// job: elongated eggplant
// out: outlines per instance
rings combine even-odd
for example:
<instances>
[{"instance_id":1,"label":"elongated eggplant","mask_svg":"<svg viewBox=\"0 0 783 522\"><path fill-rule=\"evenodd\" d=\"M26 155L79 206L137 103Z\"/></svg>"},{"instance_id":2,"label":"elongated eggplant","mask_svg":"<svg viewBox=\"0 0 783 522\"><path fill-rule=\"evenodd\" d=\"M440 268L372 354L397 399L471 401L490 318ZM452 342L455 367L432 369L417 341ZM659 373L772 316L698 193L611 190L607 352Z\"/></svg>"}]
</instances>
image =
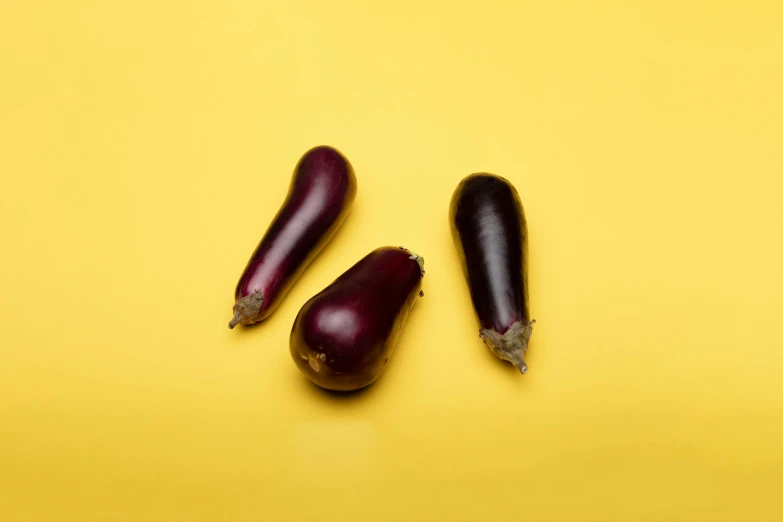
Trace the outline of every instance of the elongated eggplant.
<instances>
[{"instance_id":1,"label":"elongated eggplant","mask_svg":"<svg viewBox=\"0 0 783 522\"><path fill-rule=\"evenodd\" d=\"M494 355L513 364L524 374L528 369L524 359L534 321L530 321L527 269L528 262L527 225L524 210L516 190L508 180L489 173L475 173L463 179L454 192L450 206L450 220L452 235L470 291L472 301L480 326L480 336Z\"/></svg>"},{"instance_id":2,"label":"elongated eggplant","mask_svg":"<svg viewBox=\"0 0 783 522\"><path fill-rule=\"evenodd\" d=\"M235 292L234 316L229 325L230 329L239 324L254 324L268 317L273 312L301 274L333 236L347 216L355 198L357 189L356 177L349 161L336 149L320 145L306 152L296 166L286 199L250 259L238 282Z\"/></svg>"},{"instance_id":3,"label":"elongated eggplant","mask_svg":"<svg viewBox=\"0 0 783 522\"><path fill-rule=\"evenodd\" d=\"M421 286L424 273L422 258L401 247L383 247L375 250L363 258L325 289L305 303L295 320L290 337L290 352L298 368L313 382L323 388L339 391L351 391L365 387L380 377L391 356L405 322L417 296L422 295Z\"/></svg>"}]
</instances>

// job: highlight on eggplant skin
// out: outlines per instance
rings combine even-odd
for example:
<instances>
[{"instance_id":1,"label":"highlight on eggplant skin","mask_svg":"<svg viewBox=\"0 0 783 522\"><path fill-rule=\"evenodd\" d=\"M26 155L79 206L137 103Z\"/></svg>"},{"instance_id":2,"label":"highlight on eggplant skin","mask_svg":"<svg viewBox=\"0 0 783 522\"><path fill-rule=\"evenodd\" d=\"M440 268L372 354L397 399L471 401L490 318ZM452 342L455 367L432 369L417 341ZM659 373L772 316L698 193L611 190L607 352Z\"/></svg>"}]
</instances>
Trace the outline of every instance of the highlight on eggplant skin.
<instances>
[{"instance_id":1,"label":"highlight on eggplant skin","mask_svg":"<svg viewBox=\"0 0 783 522\"><path fill-rule=\"evenodd\" d=\"M350 162L335 147L319 146L311 149L304 154L295 167L287 196L249 260L239 280L235 292L234 316L228 326L233 329L237 324L249 325L262 321L273 312L306 268L332 238L347 216L356 197L357 185L355 174ZM243 203L245 215L254 208L250 197L249 202Z\"/></svg>"},{"instance_id":2,"label":"highlight on eggplant skin","mask_svg":"<svg viewBox=\"0 0 783 522\"><path fill-rule=\"evenodd\" d=\"M488 173L474 173L461 180L452 196L449 212L451 233L470 292L472 304L480 326L479 335L491 352L499 358L510 362L524 374L529 370L524 358L535 321L530 319L527 269L528 261L528 238L526 217L517 191L507 179Z\"/></svg>"},{"instance_id":3,"label":"highlight on eggplant skin","mask_svg":"<svg viewBox=\"0 0 783 522\"><path fill-rule=\"evenodd\" d=\"M422 279L424 275L423 258L402 247L382 247L373 251L350 268L326 288L303 305L295 320L290 337L290 353L297 368L315 384L323 388L336 391L354 391L369 385L379 378L386 368L411 309L421 295Z\"/></svg>"}]
</instances>

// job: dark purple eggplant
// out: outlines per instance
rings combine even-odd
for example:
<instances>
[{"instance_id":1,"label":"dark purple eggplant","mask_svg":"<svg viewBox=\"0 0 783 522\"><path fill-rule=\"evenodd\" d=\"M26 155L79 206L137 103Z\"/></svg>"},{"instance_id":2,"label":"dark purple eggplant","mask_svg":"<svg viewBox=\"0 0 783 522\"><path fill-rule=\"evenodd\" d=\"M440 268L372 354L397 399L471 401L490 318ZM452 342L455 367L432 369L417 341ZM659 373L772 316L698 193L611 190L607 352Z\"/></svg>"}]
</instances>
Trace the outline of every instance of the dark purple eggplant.
<instances>
[{"instance_id":1,"label":"dark purple eggplant","mask_svg":"<svg viewBox=\"0 0 783 522\"><path fill-rule=\"evenodd\" d=\"M473 306L480 325L480 336L493 354L502 359L510 362L524 374L528 369L524 359L534 322L530 320L527 269L528 262L527 225L524 210L516 190L508 180L492 174L476 173L463 179L454 192L450 206L450 221L452 235L470 291Z\"/></svg>"},{"instance_id":2,"label":"dark purple eggplant","mask_svg":"<svg viewBox=\"0 0 783 522\"><path fill-rule=\"evenodd\" d=\"M290 352L298 368L317 386L336 391L352 391L365 387L378 379L386 367L407 317L416 299L421 294L421 286L424 273L422 258L401 247L382 247L371 252L303 306L294 323L290 338Z\"/></svg>"},{"instance_id":3,"label":"dark purple eggplant","mask_svg":"<svg viewBox=\"0 0 783 522\"><path fill-rule=\"evenodd\" d=\"M320 145L306 152L296 166L286 199L255 250L239 280L235 293L234 317L229 324L230 329L240 323L247 325L256 323L266 318L273 312L301 274L333 236L348 214L356 195L357 184L353 168L347 159L336 149Z\"/></svg>"}]
</instances>

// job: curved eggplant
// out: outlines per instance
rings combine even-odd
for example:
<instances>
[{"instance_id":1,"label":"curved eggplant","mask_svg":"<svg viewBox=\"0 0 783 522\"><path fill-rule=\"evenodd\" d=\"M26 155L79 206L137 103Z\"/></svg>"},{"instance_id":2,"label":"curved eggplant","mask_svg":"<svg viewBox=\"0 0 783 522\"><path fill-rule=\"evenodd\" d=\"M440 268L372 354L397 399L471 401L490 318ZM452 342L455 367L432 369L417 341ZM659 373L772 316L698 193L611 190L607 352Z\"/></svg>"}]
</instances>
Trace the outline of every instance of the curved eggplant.
<instances>
[{"instance_id":1,"label":"curved eggplant","mask_svg":"<svg viewBox=\"0 0 783 522\"><path fill-rule=\"evenodd\" d=\"M470 291L472 301L480 326L480 336L494 355L513 364L524 374L528 369L524 359L534 322L530 320L527 274L528 257L526 217L517 191L507 179L488 173L475 173L463 179L454 192L450 206L450 221L452 235Z\"/></svg>"},{"instance_id":2,"label":"curved eggplant","mask_svg":"<svg viewBox=\"0 0 783 522\"><path fill-rule=\"evenodd\" d=\"M405 322L417 296L423 295L421 288L424 272L422 258L401 247L382 247L371 252L303 306L294 323L290 338L290 353L298 368L313 382L320 387L337 391L352 391L365 387L378 379L386 367Z\"/></svg>"},{"instance_id":3,"label":"curved eggplant","mask_svg":"<svg viewBox=\"0 0 783 522\"><path fill-rule=\"evenodd\" d=\"M306 152L296 166L286 199L250 259L238 282L235 292L234 316L229 325L230 329L239 324L254 324L268 317L273 312L301 274L333 236L348 215L356 195L357 183L352 166L340 152L331 147L319 146Z\"/></svg>"}]
</instances>

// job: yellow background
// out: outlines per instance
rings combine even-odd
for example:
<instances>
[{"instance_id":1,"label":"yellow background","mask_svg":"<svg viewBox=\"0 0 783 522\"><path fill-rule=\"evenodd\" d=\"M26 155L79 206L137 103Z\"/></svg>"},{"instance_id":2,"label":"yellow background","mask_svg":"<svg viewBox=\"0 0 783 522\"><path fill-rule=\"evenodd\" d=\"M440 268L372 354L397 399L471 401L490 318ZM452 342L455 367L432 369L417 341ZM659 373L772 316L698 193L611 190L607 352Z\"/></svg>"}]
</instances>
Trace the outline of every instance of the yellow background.
<instances>
[{"instance_id":1,"label":"yellow background","mask_svg":"<svg viewBox=\"0 0 783 522\"><path fill-rule=\"evenodd\" d=\"M726 521L782 520L779 491L783 480L783 346L781 339L783 187L783 10L778 2L424 2L80 1L70 2L4 2L0 12L0 242L0 521L11 522L335 520ZM424 288L385 376L366 392L344 399L319 392L300 375L287 353L290 326L301 305L372 248L399 243L426 257ZM483 169L510 178L521 194L529 220L532 313L537 320L525 377L493 358L481 343L448 231L447 208L453 189L462 176ZM284 198L294 164L307 147L334 144L353 162L359 180L358 200L348 221L264 326L228 331L233 290L244 264Z\"/></svg>"}]
</instances>

